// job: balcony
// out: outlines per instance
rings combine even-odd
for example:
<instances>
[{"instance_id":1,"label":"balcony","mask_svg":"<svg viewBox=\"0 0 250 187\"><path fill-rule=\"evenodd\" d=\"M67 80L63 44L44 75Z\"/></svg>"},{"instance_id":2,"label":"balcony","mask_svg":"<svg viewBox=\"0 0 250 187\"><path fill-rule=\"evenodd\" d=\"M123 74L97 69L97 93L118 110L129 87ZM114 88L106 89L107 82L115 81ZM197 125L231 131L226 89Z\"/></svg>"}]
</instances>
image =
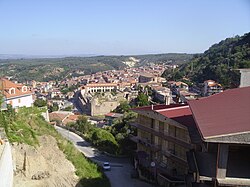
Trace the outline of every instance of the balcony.
<instances>
[{"instance_id":1,"label":"balcony","mask_svg":"<svg viewBox=\"0 0 250 187\"><path fill-rule=\"evenodd\" d=\"M140 138L139 137L130 135L130 139L135 142L138 143L139 143L145 146L150 148L152 151L156 152L161 150L161 147L158 145L152 144L148 139Z\"/></svg>"},{"instance_id":2,"label":"balcony","mask_svg":"<svg viewBox=\"0 0 250 187\"><path fill-rule=\"evenodd\" d=\"M184 159L176 155L170 150L161 150L162 153L167 157L172 160L180 163L187 166L187 161Z\"/></svg>"},{"instance_id":3,"label":"balcony","mask_svg":"<svg viewBox=\"0 0 250 187\"><path fill-rule=\"evenodd\" d=\"M133 141L137 143L141 143L140 144L145 146L146 147L147 147L154 152L162 151L161 152L162 154L166 156L170 159L179 163L184 164L182 165L187 165L187 161L184 159L176 155L170 150L163 150L161 146L160 145L156 145L149 142L149 140L141 138L134 136L133 137L131 134L130 139Z\"/></svg>"},{"instance_id":4,"label":"balcony","mask_svg":"<svg viewBox=\"0 0 250 187\"><path fill-rule=\"evenodd\" d=\"M154 134L156 136L163 138L165 140L172 142L188 149L192 149L193 147L190 143L186 142L185 141L166 133L157 131L155 129L144 126L137 123L130 123L130 125L142 130L146 132L148 132Z\"/></svg>"}]
</instances>

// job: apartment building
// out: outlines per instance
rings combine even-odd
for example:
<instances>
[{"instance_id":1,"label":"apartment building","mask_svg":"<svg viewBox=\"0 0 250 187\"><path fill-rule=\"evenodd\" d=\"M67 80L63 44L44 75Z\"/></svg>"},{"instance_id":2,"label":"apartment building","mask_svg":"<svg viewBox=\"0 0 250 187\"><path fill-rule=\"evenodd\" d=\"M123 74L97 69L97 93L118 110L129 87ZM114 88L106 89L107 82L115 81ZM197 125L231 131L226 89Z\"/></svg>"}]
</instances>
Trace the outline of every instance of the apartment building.
<instances>
[{"instance_id":1,"label":"apartment building","mask_svg":"<svg viewBox=\"0 0 250 187\"><path fill-rule=\"evenodd\" d=\"M200 138L202 141L196 144L196 149L188 153L189 173L190 173L187 182L187 186L250 186L250 107L250 87L243 87L241 88L227 90L221 93L197 100L189 101L189 105L196 123L196 127L199 133Z\"/></svg>"},{"instance_id":2,"label":"apartment building","mask_svg":"<svg viewBox=\"0 0 250 187\"><path fill-rule=\"evenodd\" d=\"M223 90L222 86L218 83L213 80L208 80L204 81L203 95L206 96L208 96L222 92Z\"/></svg>"},{"instance_id":3,"label":"apartment building","mask_svg":"<svg viewBox=\"0 0 250 187\"><path fill-rule=\"evenodd\" d=\"M157 182L161 185L165 186L171 183L179 184L183 184L188 170L188 166L186 156L186 152L193 148L191 143L192 141L189 131L194 124L191 111L188 105L176 105L162 105L143 107L134 109L132 110L138 114L137 120L133 123L131 125L137 128L137 136L132 136L131 139L137 143L137 150L135 158L135 167L138 171L141 177Z\"/></svg>"},{"instance_id":4,"label":"apartment building","mask_svg":"<svg viewBox=\"0 0 250 187\"><path fill-rule=\"evenodd\" d=\"M156 181L159 185L166 186L173 184L176 186L185 182L186 186L190 187L197 186L250 186L250 172L249 174L250 163L250 87L243 87L225 91L208 97L188 101L188 105L164 105L150 106L133 109L138 115L137 120L131 125L137 128L137 135L130 138L137 143L137 149L135 159L135 168L138 170L141 177L149 180Z\"/></svg>"}]
</instances>

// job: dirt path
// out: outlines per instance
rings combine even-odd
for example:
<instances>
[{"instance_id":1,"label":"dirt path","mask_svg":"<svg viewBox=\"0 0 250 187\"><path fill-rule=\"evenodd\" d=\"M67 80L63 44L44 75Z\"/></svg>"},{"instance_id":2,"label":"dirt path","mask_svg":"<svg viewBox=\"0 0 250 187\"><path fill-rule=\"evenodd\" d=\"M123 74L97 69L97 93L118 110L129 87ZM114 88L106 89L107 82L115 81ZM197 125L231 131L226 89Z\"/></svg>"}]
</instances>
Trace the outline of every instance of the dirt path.
<instances>
[{"instance_id":1,"label":"dirt path","mask_svg":"<svg viewBox=\"0 0 250 187\"><path fill-rule=\"evenodd\" d=\"M55 138L48 136L42 136L39 138L40 146L36 148L25 144L15 144L12 146L13 152L14 161L16 164L16 169L14 179L14 187L62 187L75 186L78 180L77 176L75 174L75 169L72 163L68 161L62 151L60 151L57 145Z\"/></svg>"}]
</instances>

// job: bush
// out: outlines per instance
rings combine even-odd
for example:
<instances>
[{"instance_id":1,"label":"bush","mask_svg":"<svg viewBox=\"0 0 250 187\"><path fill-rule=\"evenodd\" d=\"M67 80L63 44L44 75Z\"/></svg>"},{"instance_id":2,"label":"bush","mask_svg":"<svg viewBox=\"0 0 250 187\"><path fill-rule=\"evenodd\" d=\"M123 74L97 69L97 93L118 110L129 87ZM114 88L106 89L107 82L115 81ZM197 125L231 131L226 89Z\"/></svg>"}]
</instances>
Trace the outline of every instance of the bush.
<instances>
[{"instance_id":1,"label":"bush","mask_svg":"<svg viewBox=\"0 0 250 187\"><path fill-rule=\"evenodd\" d=\"M115 139L113 135L109 132L105 130L97 128L96 127L93 131L91 138L92 143L97 146L100 150L105 151L112 154L116 154L118 149L118 144Z\"/></svg>"},{"instance_id":2,"label":"bush","mask_svg":"<svg viewBox=\"0 0 250 187\"><path fill-rule=\"evenodd\" d=\"M38 99L34 102L34 106L41 107L42 107L47 105L47 101L42 99Z\"/></svg>"}]
</instances>

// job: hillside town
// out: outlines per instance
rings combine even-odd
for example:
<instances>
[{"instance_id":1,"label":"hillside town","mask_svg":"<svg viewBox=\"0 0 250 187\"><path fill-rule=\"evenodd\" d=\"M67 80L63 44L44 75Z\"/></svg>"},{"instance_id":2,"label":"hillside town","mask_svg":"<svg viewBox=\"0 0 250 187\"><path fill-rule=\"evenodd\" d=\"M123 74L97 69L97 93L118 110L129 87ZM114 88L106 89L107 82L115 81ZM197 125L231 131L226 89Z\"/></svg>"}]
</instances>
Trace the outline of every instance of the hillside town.
<instances>
[{"instance_id":1,"label":"hillside town","mask_svg":"<svg viewBox=\"0 0 250 187\"><path fill-rule=\"evenodd\" d=\"M100 128L104 130L111 128L121 120L125 119L126 112L116 110L126 103L130 107L129 111L137 115L129 123L129 130L127 136L134 146L132 163L134 172L130 175L160 186L174 185L179 186L184 185L188 186L205 184L209 185L218 184L224 186L250 185L249 166L249 126L249 104L245 101L249 100L250 87L249 69L240 70L241 74L241 83L240 88L226 90L218 83L213 80L207 80L198 85L177 81L168 81L161 76L166 69L177 67L156 64L139 68L129 67L122 70L112 70L76 77L66 78L60 81L38 82L34 80L29 82L21 83L11 80L7 77L1 78L0 83L3 97L2 110L6 110L10 107L16 110L21 107L39 106L47 109L43 114L44 119L52 125L56 125L67 129L72 128L74 132L79 128L75 125L83 115L94 128ZM234 110L232 110L230 101L234 103ZM136 133L129 133L131 129L135 129ZM236 111L241 111L235 116ZM240 107L245 110L236 109ZM141 101L142 96L145 100Z\"/></svg>"}]
</instances>

